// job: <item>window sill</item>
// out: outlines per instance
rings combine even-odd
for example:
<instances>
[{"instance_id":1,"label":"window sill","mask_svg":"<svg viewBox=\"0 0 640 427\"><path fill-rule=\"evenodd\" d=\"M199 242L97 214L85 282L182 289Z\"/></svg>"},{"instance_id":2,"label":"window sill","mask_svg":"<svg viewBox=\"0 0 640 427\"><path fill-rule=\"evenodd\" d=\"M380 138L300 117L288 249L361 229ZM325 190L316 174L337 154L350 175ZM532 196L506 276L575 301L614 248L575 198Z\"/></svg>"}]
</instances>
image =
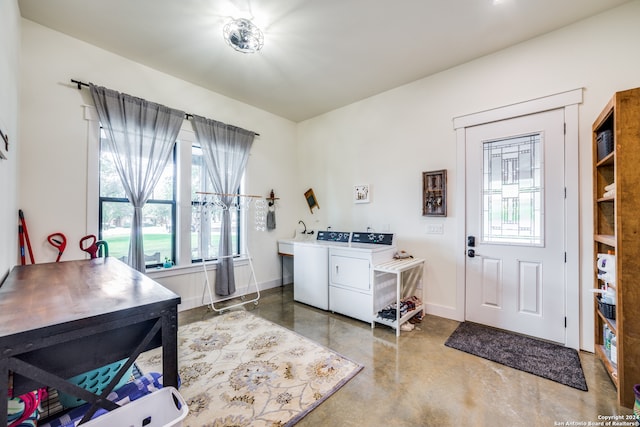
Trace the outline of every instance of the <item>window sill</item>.
<instances>
[{"instance_id":1,"label":"window sill","mask_svg":"<svg viewBox=\"0 0 640 427\"><path fill-rule=\"evenodd\" d=\"M153 279L167 277L184 275L202 272L203 270L203 266L201 262L184 265L177 265L169 268L157 267L147 269L145 274L149 277ZM238 266L248 265L248 256L240 256L234 259L234 265ZM217 261L208 261L206 264L207 271L214 271L217 267Z\"/></svg>"}]
</instances>

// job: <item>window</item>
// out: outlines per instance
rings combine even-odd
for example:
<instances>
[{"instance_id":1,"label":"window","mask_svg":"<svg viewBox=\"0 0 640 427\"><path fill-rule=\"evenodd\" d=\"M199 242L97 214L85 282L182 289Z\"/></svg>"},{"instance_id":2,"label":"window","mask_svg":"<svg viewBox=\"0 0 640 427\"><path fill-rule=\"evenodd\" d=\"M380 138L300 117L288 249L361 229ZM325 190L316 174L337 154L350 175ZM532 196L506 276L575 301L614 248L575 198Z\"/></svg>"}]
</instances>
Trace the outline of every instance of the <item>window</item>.
<instances>
[{"instance_id":1,"label":"window","mask_svg":"<svg viewBox=\"0 0 640 427\"><path fill-rule=\"evenodd\" d=\"M152 195L143 208L143 237L146 267L161 265L165 258L175 260L176 249L176 150L174 146L172 161L168 162L161 178L156 186ZM101 239L107 241L109 248L109 255L126 261L128 256L130 233L133 209L127 198L107 143L103 134L100 142L99 183L99 234Z\"/></svg>"},{"instance_id":2,"label":"window","mask_svg":"<svg viewBox=\"0 0 640 427\"><path fill-rule=\"evenodd\" d=\"M202 151L199 145L193 144L191 152L191 204L192 208L191 223L191 258L192 262L215 259L218 255L221 220L222 211L218 208L213 209L205 204L201 192L213 192L212 184L205 168ZM240 211L231 209L233 255L239 255L240 221Z\"/></svg>"},{"instance_id":3,"label":"window","mask_svg":"<svg viewBox=\"0 0 640 427\"><path fill-rule=\"evenodd\" d=\"M543 172L541 134L534 134L483 143L482 237L484 243L501 243L524 244L539 246L543 245L542 201L544 197L542 181Z\"/></svg>"},{"instance_id":4,"label":"window","mask_svg":"<svg viewBox=\"0 0 640 427\"><path fill-rule=\"evenodd\" d=\"M174 153L152 195L143 208L143 233L146 267L161 266L167 257L179 265L179 254L182 254L183 265L217 259L220 230L220 217L221 213L219 209L206 209L198 192L212 192L212 184L206 172L200 147L194 141L194 135L188 131L182 131ZM107 241L109 248L109 255L127 262L132 215L132 208L127 198L107 144L103 139L106 135L102 134L99 146L99 199L98 218L99 238ZM238 255L240 251L242 216L241 212L234 210L232 214L233 255ZM183 215L182 219L176 205L181 198L192 201L189 216ZM178 221L190 223L190 234L180 236L180 230L177 226ZM180 143L189 145L191 149L189 154L183 150L178 153ZM180 178L191 184L186 188L177 185ZM191 193L181 196L179 188Z\"/></svg>"}]
</instances>

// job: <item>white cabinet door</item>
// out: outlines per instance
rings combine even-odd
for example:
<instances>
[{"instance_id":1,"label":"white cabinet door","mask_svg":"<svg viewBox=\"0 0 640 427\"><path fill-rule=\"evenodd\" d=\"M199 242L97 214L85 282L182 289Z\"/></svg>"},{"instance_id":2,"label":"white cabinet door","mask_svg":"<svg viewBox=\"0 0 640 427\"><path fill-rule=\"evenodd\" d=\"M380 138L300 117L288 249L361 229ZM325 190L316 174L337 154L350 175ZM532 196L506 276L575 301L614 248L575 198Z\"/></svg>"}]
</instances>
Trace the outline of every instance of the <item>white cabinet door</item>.
<instances>
[{"instance_id":1,"label":"white cabinet door","mask_svg":"<svg viewBox=\"0 0 640 427\"><path fill-rule=\"evenodd\" d=\"M366 259L332 255L330 266L331 284L335 286L347 287L353 289L361 291L370 291L370 262L368 258Z\"/></svg>"},{"instance_id":2,"label":"white cabinet door","mask_svg":"<svg viewBox=\"0 0 640 427\"><path fill-rule=\"evenodd\" d=\"M294 244L294 300L325 310L329 310L328 283L328 251L327 247L308 245Z\"/></svg>"},{"instance_id":3,"label":"white cabinet door","mask_svg":"<svg viewBox=\"0 0 640 427\"><path fill-rule=\"evenodd\" d=\"M330 298L330 310L336 313L342 314L350 317L370 323L373 319L372 310L373 303L371 294L367 294L333 286L329 286Z\"/></svg>"}]
</instances>

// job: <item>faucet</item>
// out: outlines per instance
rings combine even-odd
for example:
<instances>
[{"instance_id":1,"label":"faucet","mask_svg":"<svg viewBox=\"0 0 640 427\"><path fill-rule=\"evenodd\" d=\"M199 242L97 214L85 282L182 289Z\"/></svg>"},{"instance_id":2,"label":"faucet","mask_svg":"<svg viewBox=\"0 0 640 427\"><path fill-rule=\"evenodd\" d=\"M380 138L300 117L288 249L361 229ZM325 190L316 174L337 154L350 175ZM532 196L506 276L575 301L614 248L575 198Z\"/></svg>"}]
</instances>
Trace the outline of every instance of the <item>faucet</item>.
<instances>
[{"instance_id":1,"label":"faucet","mask_svg":"<svg viewBox=\"0 0 640 427\"><path fill-rule=\"evenodd\" d=\"M301 220L297 223L300 224L302 224L304 227L304 231L302 231L302 234L307 234L307 228L305 223Z\"/></svg>"}]
</instances>

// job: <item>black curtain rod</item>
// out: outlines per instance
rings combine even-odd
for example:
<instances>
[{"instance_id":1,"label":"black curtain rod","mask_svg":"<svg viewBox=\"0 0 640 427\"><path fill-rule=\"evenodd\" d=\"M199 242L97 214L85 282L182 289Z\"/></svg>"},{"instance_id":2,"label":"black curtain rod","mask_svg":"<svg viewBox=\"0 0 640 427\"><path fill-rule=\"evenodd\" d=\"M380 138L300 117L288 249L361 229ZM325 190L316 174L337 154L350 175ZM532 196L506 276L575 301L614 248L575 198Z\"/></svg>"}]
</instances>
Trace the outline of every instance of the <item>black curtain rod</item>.
<instances>
[{"instance_id":1,"label":"black curtain rod","mask_svg":"<svg viewBox=\"0 0 640 427\"><path fill-rule=\"evenodd\" d=\"M80 90L82 89L82 86L89 87L89 84L78 80L72 79L71 78L71 82L76 84L77 85L77 89ZM193 117L193 114L187 113L185 113L185 119L188 120ZM254 132L255 137L256 136L260 136L260 134Z\"/></svg>"}]
</instances>

